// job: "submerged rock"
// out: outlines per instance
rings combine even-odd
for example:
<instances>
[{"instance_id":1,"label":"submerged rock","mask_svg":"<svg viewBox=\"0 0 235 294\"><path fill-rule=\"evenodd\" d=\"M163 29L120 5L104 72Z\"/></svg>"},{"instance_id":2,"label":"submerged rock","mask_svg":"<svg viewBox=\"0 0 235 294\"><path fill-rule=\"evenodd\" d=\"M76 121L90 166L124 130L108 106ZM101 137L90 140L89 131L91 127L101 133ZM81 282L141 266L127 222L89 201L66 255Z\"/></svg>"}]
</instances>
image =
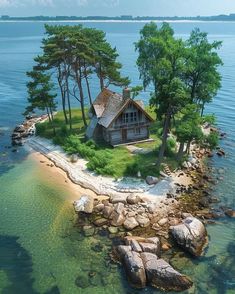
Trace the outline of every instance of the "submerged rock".
<instances>
[{"instance_id":1,"label":"submerged rock","mask_svg":"<svg viewBox=\"0 0 235 294\"><path fill-rule=\"evenodd\" d=\"M187 277L181 274L172 268L167 262L162 259L158 259L158 258L155 254L149 253L141 253L141 257L146 271L146 274L148 282L149 283L154 287L165 290L166 291L183 291L189 289L193 284L191 280Z\"/></svg>"},{"instance_id":2,"label":"submerged rock","mask_svg":"<svg viewBox=\"0 0 235 294\"><path fill-rule=\"evenodd\" d=\"M95 232L95 228L93 226L89 226L87 225L83 227L83 232L86 237L88 237L93 236Z\"/></svg>"},{"instance_id":3,"label":"submerged rock","mask_svg":"<svg viewBox=\"0 0 235 294\"><path fill-rule=\"evenodd\" d=\"M207 236L207 232L203 223L196 218L192 217L186 217L181 224L174 226L171 227L171 232L176 242L187 251L193 255L198 256L202 255L204 247L205 247L208 241Z\"/></svg>"},{"instance_id":4,"label":"submerged rock","mask_svg":"<svg viewBox=\"0 0 235 294\"><path fill-rule=\"evenodd\" d=\"M141 258L139 253L132 251L131 252L127 252L124 257L124 264L127 276L128 276L129 281L133 287L134 286L136 288L144 288L146 285L146 276L143 262Z\"/></svg>"},{"instance_id":5,"label":"submerged rock","mask_svg":"<svg viewBox=\"0 0 235 294\"><path fill-rule=\"evenodd\" d=\"M88 287L89 287L90 284L89 280L88 275L84 274L80 274L76 279L75 282L76 286L80 288L84 289Z\"/></svg>"},{"instance_id":6,"label":"submerged rock","mask_svg":"<svg viewBox=\"0 0 235 294\"><path fill-rule=\"evenodd\" d=\"M76 212L84 212L90 214L93 212L94 204L94 198L92 196L84 195L85 196L80 196L82 197L78 200L74 202L74 208Z\"/></svg>"}]
</instances>

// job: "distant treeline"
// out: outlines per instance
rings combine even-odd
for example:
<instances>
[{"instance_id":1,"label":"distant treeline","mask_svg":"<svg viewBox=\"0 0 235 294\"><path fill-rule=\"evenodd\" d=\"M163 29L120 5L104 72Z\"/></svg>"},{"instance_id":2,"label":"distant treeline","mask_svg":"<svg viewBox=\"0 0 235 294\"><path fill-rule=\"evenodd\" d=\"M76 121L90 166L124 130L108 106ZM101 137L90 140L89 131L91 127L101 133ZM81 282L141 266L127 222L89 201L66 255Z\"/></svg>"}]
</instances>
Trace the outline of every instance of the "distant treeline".
<instances>
[{"instance_id":1,"label":"distant treeline","mask_svg":"<svg viewBox=\"0 0 235 294\"><path fill-rule=\"evenodd\" d=\"M41 16L19 17L14 17L6 15L1 15L1 20L11 20L32 21L60 21L89 20L95 20L99 21L106 20L125 20L132 21L130 20L136 21L153 20L157 20L161 21L165 20L172 21L181 20L202 21L235 21L235 14L232 14L228 15L207 16L185 17L180 17L176 16L172 17L148 16L140 16L134 17L131 15L125 15L113 17L101 16L88 16L84 17L80 16Z\"/></svg>"}]
</instances>

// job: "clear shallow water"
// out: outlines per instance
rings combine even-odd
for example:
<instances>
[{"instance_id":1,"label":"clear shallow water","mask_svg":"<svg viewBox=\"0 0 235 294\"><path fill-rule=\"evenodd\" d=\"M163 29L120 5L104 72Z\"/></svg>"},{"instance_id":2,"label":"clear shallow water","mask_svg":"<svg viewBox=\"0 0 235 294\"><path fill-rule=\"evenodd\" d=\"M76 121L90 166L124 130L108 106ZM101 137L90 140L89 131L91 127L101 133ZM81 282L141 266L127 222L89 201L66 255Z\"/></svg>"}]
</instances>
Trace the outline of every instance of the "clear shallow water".
<instances>
[{"instance_id":1,"label":"clear shallow water","mask_svg":"<svg viewBox=\"0 0 235 294\"><path fill-rule=\"evenodd\" d=\"M25 72L31 69L33 62L33 57L40 52L40 42L43 35L43 23L0 23L0 204L0 293L62 293L136 293L129 289L120 272L110 266L105 259L110 243L107 238L101 237L84 239L74 225L75 219L66 190L60 189L43 178L37 165L31 160L27 158L26 152L22 149L16 153L6 147L10 145L9 134L13 127L22 120L21 114L24 110L26 102L26 79ZM217 39L223 41L223 47L220 52L224 62L224 67L220 69L223 77L223 86L212 105L208 106L208 111L215 113L218 118L218 125L228 134L228 138L221 142L228 155L225 159L214 158L211 163L216 169L224 167L224 181L219 183L215 189L214 194L220 197L224 203L235 206L235 163L234 159L235 143L235 50L235 27L233 23L174 23L173 26L179 37L186 38L195 25L208 32L211 40ZM178 269L191 276L196 286L190 293L235 293L235 220L224 219L219 224L207 227L211 241L205 258L198 260L190 260L187 256L180 259L176 258L171 261ZM138 33L143 23L87 23L86 25L102 29L107 32L107 37L111 43L117 47L120 54L120 60L124 65L123 72L131 77L133 85L139 84L138 73L135 63L136 57L133 44L138 38ZM92 281L92 287L82 290L75 286L75 280L78 275L89 270L97 271L96 281ZM100 241L106 244L100 253L95 252L91 248ZM93 94L97 94L98 82L93 85ZM145 292L159 293L159 291L149 289ZM142 95L147 102L148 93Z\"/></svg>"}]
</instances>

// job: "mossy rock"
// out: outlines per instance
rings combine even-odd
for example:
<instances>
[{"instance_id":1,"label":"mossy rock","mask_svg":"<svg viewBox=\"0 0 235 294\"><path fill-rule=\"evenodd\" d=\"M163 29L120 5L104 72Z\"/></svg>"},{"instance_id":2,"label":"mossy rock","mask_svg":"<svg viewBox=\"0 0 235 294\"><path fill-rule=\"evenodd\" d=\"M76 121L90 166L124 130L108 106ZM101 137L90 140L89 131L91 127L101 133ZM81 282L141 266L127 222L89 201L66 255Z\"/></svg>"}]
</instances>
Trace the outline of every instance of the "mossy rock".
<instances>
[{"instance_id":1,"label":"mossy rock","mask_svg":"<svg viewBox=\"0 0 235 294\"><path fill-rule=\"evenodd\" d=\"M76 286L80 288L84 289L90 286L89 278L87 274L79 274L75 281Z\"/></svg>"}]
</instances>

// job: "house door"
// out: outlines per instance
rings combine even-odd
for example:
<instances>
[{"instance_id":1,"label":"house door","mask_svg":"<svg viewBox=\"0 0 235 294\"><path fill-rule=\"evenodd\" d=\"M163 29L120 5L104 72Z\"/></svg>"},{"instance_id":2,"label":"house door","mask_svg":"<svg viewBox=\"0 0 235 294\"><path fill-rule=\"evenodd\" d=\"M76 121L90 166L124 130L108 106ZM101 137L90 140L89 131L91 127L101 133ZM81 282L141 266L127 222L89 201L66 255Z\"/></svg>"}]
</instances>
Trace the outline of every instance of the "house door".
<instances>
[{"instance_id":1,"label":"house door","mask_svg":"<svg viewBox=\"0 0 235 294\"><path fill-rule=\"evenodd\" d=\"M122 131L122 142L126 142L127 140L127 129L122 129L121 133Z\"/></svg>"}]
</instances>

